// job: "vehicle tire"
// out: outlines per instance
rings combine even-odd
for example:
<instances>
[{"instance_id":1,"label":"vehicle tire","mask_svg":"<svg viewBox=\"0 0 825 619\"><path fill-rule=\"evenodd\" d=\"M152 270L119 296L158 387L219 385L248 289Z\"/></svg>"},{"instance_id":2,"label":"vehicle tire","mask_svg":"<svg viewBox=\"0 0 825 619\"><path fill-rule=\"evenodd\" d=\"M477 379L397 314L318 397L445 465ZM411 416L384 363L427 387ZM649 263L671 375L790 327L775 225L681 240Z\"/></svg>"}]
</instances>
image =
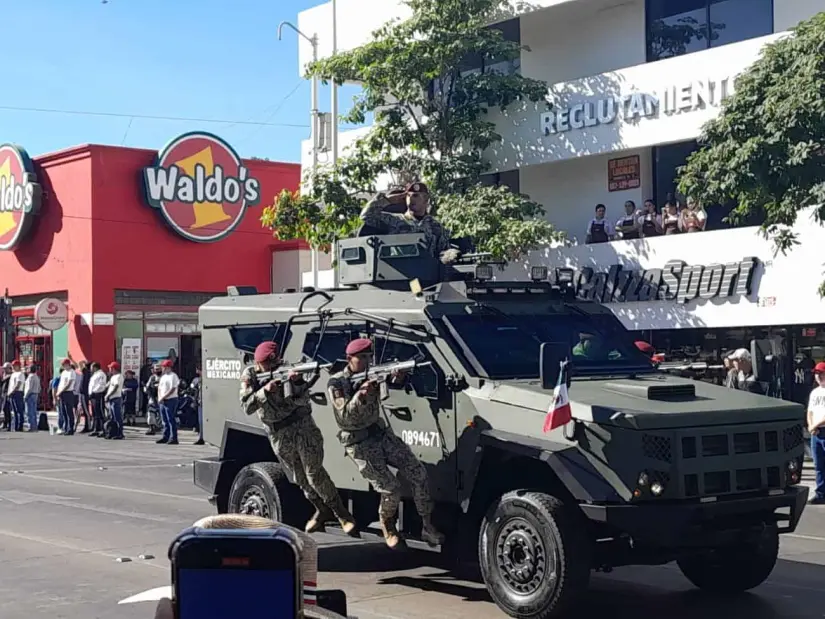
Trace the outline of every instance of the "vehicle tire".
<instances>
[{"instance_id":1,"label":"vehicle tire","mask_svg":"<svg viewBox=\"0 0 825 619\"><path fill-rule=\"evenodd\" d=\"M779 542L778 529L774 523L766 526L757 542L733 547L724 547L701 555L686 557L677 560L677 564L685 577L698 588L715 593L739 593L755 588L764 582L771 574L778 558Z\"/></svg>"},{"instance_id":2,"label":"vehicle tire","mask_svg":"<svg viewBox=\"0 0 825 619\"><path fill-rule=\"evenodd\" d=\"M273 462L258 462L246 466L240 470L233 481L228 498L228 512L251 514L271 519L287 525L303 528L306 519L301 522L301 515L307 510L303 504L307 502L299 489L291 484L281 466Z\"/></svg>"},{"instance_id":3,"label":"vehicle tire","mask_svg":"<svg viewBox=\"0 0 825 619\"><path fill-rule=\"evenodd\" d=\"M548 619L562 615L588 587L591 567L592 545L576 512L557 498L539 492L513 491L504 495L490 507L479 531L479 561L483 579L493 600L507 614L518 619Z\"/></svg>"}]
</instances>

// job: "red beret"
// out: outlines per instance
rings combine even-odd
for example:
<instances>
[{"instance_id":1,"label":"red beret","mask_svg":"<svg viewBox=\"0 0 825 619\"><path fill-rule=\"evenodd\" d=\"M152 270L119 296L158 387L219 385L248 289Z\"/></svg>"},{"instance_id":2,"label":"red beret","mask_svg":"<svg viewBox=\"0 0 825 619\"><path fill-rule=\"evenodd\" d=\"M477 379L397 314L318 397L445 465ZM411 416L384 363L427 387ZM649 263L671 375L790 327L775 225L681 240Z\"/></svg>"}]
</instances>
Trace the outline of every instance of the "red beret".
<instances>
[{"instance_id":1,"label":"red beret","mask_svg":"<svg viewBox=\"0 0 825 619\"><path fill-rule=\"evenodd\" d=\"M648 355L652 354L656 351L653 346L647 342L643 341L635 341L635 345L639 351L643 353Z\"/></svg>"},{"instance_id":2,"label":"red beret","mask_svg":"<svg viewBox=\"0 0 825 619\"><path fill-rule=\"evenodd\" d=\"M174 363L171 360L168 359L164 360L160 363L161 368L162 367L170 367L168 368L174 367Z\"/></svg>"},{"instance_id":3,"label":"red beret","mask_svg":"<svg viewBox=\"0 0 825 619\"><path fill-rule=\"evenodd\" d=\"M120 364L117 362L113 362L108 365L108 366L111 370L112 369L120 370Z\"/></svg>"},{"instance_id":4,"label":"red beret","mask_svg":"<svg viewBox=\"0 0 825 619\"><path fill-rule=\"evenodd\" d=\"M266 341L257 346L254 353L254 360L258 363L262 362L277 354L277 345L271 341Z\"/></svg>"},{"instance_id":5,"label":"red beret","mask_svg":"<svg viewBox=\"0 0 825 619\"><path fill-rule=\"evenodd\" d=\"M406 189L406 193L428 193L428 187L423 183L419 182L415 182L408 185Z\"/></svg>"},{"instance_id":6,"label":"red beret","mask_svg":"<svg viewBox=\"0 0 825 619\"><path fill-rule=\"evenodd\" d=\"M350 356L354 356L362 353L371 351L372 347L372 341L367 338L359 338L350 342L346 348L346 355Z\"/></svg>"}]
</instances>

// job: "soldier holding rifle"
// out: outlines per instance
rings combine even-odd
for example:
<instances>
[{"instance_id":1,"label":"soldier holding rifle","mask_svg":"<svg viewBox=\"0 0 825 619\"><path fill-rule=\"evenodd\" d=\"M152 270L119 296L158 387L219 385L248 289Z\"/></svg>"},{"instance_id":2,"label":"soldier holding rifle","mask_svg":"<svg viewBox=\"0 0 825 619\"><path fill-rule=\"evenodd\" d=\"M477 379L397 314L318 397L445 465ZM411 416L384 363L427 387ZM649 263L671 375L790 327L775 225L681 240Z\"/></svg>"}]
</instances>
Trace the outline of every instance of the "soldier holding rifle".
<instances>
[{"instance_id":1,"label":"soldier holding rifle","mask_svg":"<svg viewBox=\"0 0 825 619\"><path fill-rule=\"evenodd\" d=\"M388 467L393 466L410 483L415 504L423 523L422 539L432 546L442 543L443 538L430 521L433 508L426 469L407 445L389 429L381 418L380 391L386 381L401 382L407 370L415 368L417 362L413 361L369 368L369 361L372 355L372 342L367 338L353 340L346 348L347 367L329 378L328 393L340 431L338 437L365 480L369 481L381 496L379 518L385 540L388 546L393 549L403 543L395 526L400 498L401 484Z\"/></svg>"},{"instance_id":2,"label":"soldier holding rifle","mask_svg":"<svg viewBox=\"0 0 825 619\"><path fill-rule=\"evenodd\" d=\"M256 412L265 426L272 448L280 463L294 473L296 483L316 510L304 529L309 533L323 530L326 521L337 518L344 532L353 536L358 536L354 519L345 506L323 463L323 436L311 416L310 390L317 379L318 363L282 369L275 342L266 341L258 345L254 354L255 365L242 372L240 396L242 405L248 416ZM304 379L302 371L307 369L314 365L315 376L308 381Z\"/></svg>"}]
</instances>

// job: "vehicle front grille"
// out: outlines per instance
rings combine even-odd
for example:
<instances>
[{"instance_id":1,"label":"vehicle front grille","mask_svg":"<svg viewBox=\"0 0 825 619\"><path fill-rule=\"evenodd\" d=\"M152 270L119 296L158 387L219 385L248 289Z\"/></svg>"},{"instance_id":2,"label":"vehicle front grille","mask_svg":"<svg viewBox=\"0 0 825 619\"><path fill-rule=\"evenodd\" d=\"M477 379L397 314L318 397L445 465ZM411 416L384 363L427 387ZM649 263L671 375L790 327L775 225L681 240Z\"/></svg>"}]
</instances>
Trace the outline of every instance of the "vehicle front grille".
<instances>
[{"instance_id":1,"label":"vehicle front grille","mask_svg":"<svg viewBox=\"0 0 825 619\"><path fill-rule=\"evenodd\" d=\"M643 434L642 441L643 452L645 457L669 463L672 461L672 443L669 437L650 434Z\"/></svg>"}]
</instances>

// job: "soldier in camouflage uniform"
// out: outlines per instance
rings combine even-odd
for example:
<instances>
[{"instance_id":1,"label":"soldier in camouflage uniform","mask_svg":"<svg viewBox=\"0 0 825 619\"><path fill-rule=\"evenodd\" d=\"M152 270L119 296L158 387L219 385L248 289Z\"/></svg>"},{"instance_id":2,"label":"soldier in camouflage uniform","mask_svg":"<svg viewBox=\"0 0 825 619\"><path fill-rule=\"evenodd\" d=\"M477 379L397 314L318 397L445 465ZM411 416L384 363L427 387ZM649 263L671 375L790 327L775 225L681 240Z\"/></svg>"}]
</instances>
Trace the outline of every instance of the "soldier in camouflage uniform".
<instances>
[{"instance_id":1,"label":"soldier in camouflage uniform","mask_svg":"<svg viewBox=\"0 0 825 619\"><path fill-rule=\"evenodd\" d=\"M388 428L382 419L378 384L374 381L367 381L362 386L354 385L350 377L366 369L372 354L372 342L368 339L358 339L351 342L346 349L348 364L344 370L333 375L328 382L328 392L339 428L338 438L344 446L348 457L352 459L363 476L381 496L379 508L379 518L385 540L389 548L395 548L402 542L396 527L396 519L400 498L401 484L388 467L393 466L410 483L415 504L423 523L422 538L432 546L442 543L443 537L434 527L431 521L433 506L425 467L415 456L409 447ZM397 383L404 378L400 375L395 375L392 380Z\"/></svg>"},{"instance_id":2,"label":"soldier in camouflage uniform","mask_svg":"<svg viewBox=\"0 0 825 619\"><path fill-rule=\"evenodd\" d=\"M412 183L402 192L396 192L388 194L380 193L365 207L361 214L361 218L364 224L381 231L382 234L400 234L422 232L426 235L428 250L445 264L453 263L459 256L458 250L450 247L448 235L440 223L429 214L429 191L424 183ZM390 205L399 204L406 200L407 211L399 214L383 212Z\"/></svg>"},{"instance_id":3,"label":"soldier in camouflage uniform","mask_svg":"<svg viewBox=\"0 0 825 619\"><path fill-rule=\"evenodd\" d=\"M266 428L272 448L280 463L294 473L295 482L303 491L306 497L315 507L316 511L305 527L307 533L322 531L326 521L337 518L344 532L354 537L358 536L354 519L345 506L335 486L323 465L323 436L311 416L310 392L312 384L299 375L291 374L288 379L292 382L292 394L288 397L284 395L283 385L275 380L263 385L258 384L256 373L276 369L280 364L275 343L267 341L257 347L254 354L255 366L246 368L242 373L240 396L243 408L247 414L257 413Z\"/></svg>"}]
</instances>

